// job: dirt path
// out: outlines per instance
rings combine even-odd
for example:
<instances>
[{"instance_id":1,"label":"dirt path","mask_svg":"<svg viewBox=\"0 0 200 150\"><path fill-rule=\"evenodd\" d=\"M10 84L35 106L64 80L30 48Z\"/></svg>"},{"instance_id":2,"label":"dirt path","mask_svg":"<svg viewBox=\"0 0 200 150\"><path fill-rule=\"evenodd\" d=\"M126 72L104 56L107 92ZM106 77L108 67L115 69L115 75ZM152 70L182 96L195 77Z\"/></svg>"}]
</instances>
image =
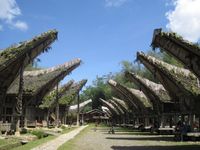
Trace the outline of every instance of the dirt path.
<instances>
[{"instance_id":1,"label":"dirt path","mask_svg":"<svg viewBox=\"0 0 200 150\"><path fill-rule=\"evenodd\" d=\"M79 136L73 140L72 140L71 144L73 144L71 149L69 150L170 150L192 150L190 149L195 150L200 149L200 142L195 142L197 143L191 142L182 143L180 142L174 142L172 136L168 136L150 135L134 135L127 132L116 132L116 134L108 134L108 128L98 128L95 132L91 127L87 132L82 135Z\"/></svg>"},{"instance_id":2,"label":"dirt path","mask_svg":"<svg viewBox=\"0 0 200 150\"><path fill-rule=\"evenodd\" d=\"M64 143L73 138L82 130L86 127L88 126L82 126L68 133L64 134L63 134L59 136L55 139L43 144L38 146L38 147L31 149L34 150L55 150Z\"/></svg>"}]
</instances>

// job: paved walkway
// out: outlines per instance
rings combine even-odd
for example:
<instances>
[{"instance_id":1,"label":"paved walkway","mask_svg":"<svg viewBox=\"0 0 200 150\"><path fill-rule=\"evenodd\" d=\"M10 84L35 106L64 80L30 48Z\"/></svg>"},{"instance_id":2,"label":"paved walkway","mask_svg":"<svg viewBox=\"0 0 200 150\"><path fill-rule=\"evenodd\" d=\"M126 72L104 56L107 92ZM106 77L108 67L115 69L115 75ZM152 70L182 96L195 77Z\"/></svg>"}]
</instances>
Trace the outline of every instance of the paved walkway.
<instances>
[{"instance_id":1,"label":"paved walkway","mask_svg":"<svg viewBox=\"0 0 200 150\"><path fill-rule=\"evenodd\" d=\"M69 132L70 133L63 134L59 136L55 139L43 144L38 146L38 147L31 149L34 150L55 150L60 146L69 140L73 138L82 130L86 127L88 126L82 126L74 130Z\"/></svg>"}]
</instances>

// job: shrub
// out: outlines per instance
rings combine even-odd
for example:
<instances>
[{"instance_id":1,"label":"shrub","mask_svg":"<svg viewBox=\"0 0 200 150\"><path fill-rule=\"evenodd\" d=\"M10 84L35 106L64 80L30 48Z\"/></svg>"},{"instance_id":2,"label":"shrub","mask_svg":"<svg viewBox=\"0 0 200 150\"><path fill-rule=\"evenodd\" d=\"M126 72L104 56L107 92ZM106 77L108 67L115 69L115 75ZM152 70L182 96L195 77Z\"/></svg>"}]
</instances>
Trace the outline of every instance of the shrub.
<instances>
[{"instance_id":1,"label":"shrub","mask_svg":"<svg viewBox=\"0 0 200 150\"><path fill-rule=\"evenodd\" d=\"M48 136L48 134L40 130L35 130L31 132L32 134L37 136L38 139L40 139Z\"/></svg>"}]
</instances>

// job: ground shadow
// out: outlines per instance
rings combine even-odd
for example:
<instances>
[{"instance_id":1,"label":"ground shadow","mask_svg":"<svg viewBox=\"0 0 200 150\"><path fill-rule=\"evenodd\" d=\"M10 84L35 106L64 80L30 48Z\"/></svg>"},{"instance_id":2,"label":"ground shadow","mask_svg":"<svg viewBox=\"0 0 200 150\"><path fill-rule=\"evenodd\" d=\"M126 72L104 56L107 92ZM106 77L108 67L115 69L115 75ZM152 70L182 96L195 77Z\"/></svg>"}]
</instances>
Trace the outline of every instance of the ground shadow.
<instances>
[{"instance_id":1,"label":"ground shadow","mask_svg":"<svg viewBox=\"0 0 200 150\"><path fill-rule=\"evenodd\" d=\"M132 135L145 136L154 136L158 135L159 136L157 133L143 132L115 132L115 135ZM102 132L104 134L108 134L108 130L107 132L105 131L99 131ZM168 134L167 136L169 136ZM172 134L171 136L173 136Z\"/></svg>"},{"instance_id":2,"label":"ground shadow","mask_svg":"<svg viewBox=\"0 0 200 150\"><path fill-rule=\"evenodd\" d=\"M112 146L111 148L114 150L200 150L200 145L183 145L179 146Z\"/></svg>"},{"instance_id":3,"label":"ground shadow","mask_svg":"<svg viewBox=\"0 0 200 150\"><path fill-rule=\"evenodd\" d=\"M106 137L106 139L119 140L134 140L147 141L147 140L150 141L174 141L173 137Z\"/></svg>"}]
</instances>

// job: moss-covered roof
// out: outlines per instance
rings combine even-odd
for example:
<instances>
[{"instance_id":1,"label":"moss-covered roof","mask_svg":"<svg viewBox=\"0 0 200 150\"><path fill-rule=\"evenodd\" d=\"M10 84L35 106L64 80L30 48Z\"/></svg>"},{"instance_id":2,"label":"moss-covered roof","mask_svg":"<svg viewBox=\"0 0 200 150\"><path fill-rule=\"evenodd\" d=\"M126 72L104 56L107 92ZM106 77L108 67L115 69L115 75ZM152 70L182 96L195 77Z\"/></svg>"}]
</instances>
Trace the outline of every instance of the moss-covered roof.
<instances>
[{"instance_id":1,"label":"moss-covered roof","mask_svg":"<svg viewBox=\"0 0 200 150\"><path fill-rule=\"evenodd\" d=\"M139 53L139 51L137 55L139 60L144 63L143 61L144 61L150 64L156 68L154 71L154 72L158 70L162 72L165 76L170 78L182 91L187 91L187 93L185 92L183 93L186 95L188 95L188 93L192 96L196 96L195 97L200 95L200 89L198 85L197 78L194 74L190 71L189 70L174 66L157 59L154 57L146 55L143 53ZM153 70L151 70L152 71L153 73Z\"/></svg>"},{"instance_id":2,"label":"moss-covered roof","mask_svg":"<svg viewBox=\"0 0 200 150\"><path fill-rule=\"evenodd\" d=\"M127 99L129 96L129 100L130 98L140 109L140 111L146 111L142 109L148 108L152 108L152 105L150 101L145 95L143 92L138 90L129 88L120 84L113 80L112 80L107 81L111 84L116 85L114 86L120 87L121 90L125 93L126 93Z\"/></svg>"},{"instance_id":3,"label":"moss-covered roof","mask_svg":"<svg viewBox=\"0 0 200 150\"><path fill-rule=\"evenodd\" d=\"M24 42L20 44L13 46L1 51L0 54L0 89L2 93L2 97L7 94L6 93L8 88L18 75L23 62L23 67L25 67L30 63L34 60L33 59L37 57L40 53L49 49L50 48L50 44L57 38L57 31L51 30L53 31L46 32L39 36L29 41Z\"/></svg>"},{"instance_id":4,"label":"moss-covered roof","mask_svg":"<svg viewBox=\"0 0 200 150\"><path fill-rule=\"evenodd\" d=\"M126 88L140 101L141 101L146 108L152 108L152 105L150 101L142 91L131 88Z\"/></svg>"},{"instance_id":5,"label":"moss-covered roof","mask_svg":"<svg viewBox=\"0 0 200 150\"><path fill-rule=\"evenodd\" d=\"M129 112L129 108L127 104L122 100L118 98L114 97L112 97L112 100L116 102L116 104L117 102L119 106L120 105L123 109L124 110L128 112Z\"/></svg>"},{"instance_id":6,"label":"moss-covered roof","mask_svg":"<svg viewBox=\"0 0 200 150\"><path fill-rule=\"evenodd\" d=\"M99 99L109 110L117 115L120 115L120 113L112 104L105 100L101 98Z\"/></svg>"},{"instance_id":7,"label":"moss-covered roof","mask_svg":"<svg viewBox=\"0 0 200 150\"><path fill-rule=\"evenodd\" d=\"M34 95L41 91L42 90L47 88L50 89L51 89L56 86L54 85L62 79L74 69L80 65L81 61L80 59L75 59L71 61L59 66L48 69L39 70L35 71L29 71L24 73L24 94L27 95ZM8 90L7 94L17 94L19 89L19 76L11 85ZM50 82L54 81L57 80L57 82L52 83ZM48 84L51 83L50 85Z\"/></svg>"},{"instance_id":8,"label":"moss-covered roof","mask_svg":"<svg viewBox=\"0 0 200 150\"><path fill-rule=\"evenodd\" d=\"M125 74L127 78L128 78L135 83L136 83L136 84L140 89L141 88L141 90L146 93L152 94L156 97L153 98L155 99L159 98L159 101L166 103L170 102L172 101L170 96L169 95L168 90L167 92L165 88L164 88L162 84L158 84L145 78L130 72L126 72ZM140 87L145 87L143 88ZM141 86L142 85L144 86Z\"/></svg>"},{"instance_id":9,"label":"moss-covered roof","mask_svg":"<svg viewBox=\"0 0 200 150\"><path fill-rule=\"evenodd\" d=\"M69 90L72 85L74 81L72 80L70 80L70 81L58 88L58 95L57 94L57 90L55 89L52 91L47 95L46 95L42 101L42 105L41 103L40 108L48 108L56 104L53 104L56 102L57 96L58 96L58 99L62 97L65 93L68 89Z\"/></svg>"},{"instance_id":10,"label":"moss-covered roof","mask_svg":"<svg viewBox=\"0 0 200 150\"><path fill-rule=\"evenodd\" d=\"M113 90L114 90L118 93L122 95L123 95L124 99L129 106L130 109L134 109L135 111L139 111L139 107L138 106L133 99L131 95L130 97L130 94L127 94L127 90L122 86L118 83L113 80L109 80L108 83L111 87Z\"/></svg>"},{"instance_id":11,"label":"moss-covered roof","mask_svg":"<svg viewBox=\"0 0 200 150\"><path fill-rule=\"evenodd\" d=\"M153 44L151 44L153 48L159 47L158 43L155 42L155 40L158 36L160 38L164 38L169 40L175 43L186 50L196 54L196 55L200 56L200 45L196 44L193 43L183 39L184 38L176 33L172 32L162 32L162 29L155 29L154 32L152 43Z\"/></svg>"},{"instance_id":12,"label":"moss-covered roof","mask_svg":"<svg viewBox=\"0 0 200 150\"><path fill-rule=\"evenodd\" d=\"M0 71L1 71L6 67L17 59L22 59L23 56L27 54L28 56L32 50L37 50L38 55L42 51L46 51L44 50L48 49L50 44L57 39L57 33L59 33L55 30L50 30L50 31L42 33L41 35L37 36L32 39L28 41L22 42L18 44L12 46L0 51ZM34 58L37 56L30 56L28 57ZM40 45L43 44L44 46L44 47ZM41 47L38 47L39 46Z\"/></svg>"},{"instance_id":13,"label":"moss-covered roof","mask_svg":"<svg viewBox=\"0 0 200 150\"><path fill-rule=\"evenodd\" d=\"M59 104L62 105L66 105L71 104L72 101L75 100L75 97L87 82L87 80L85 79L82 80L73 84L69 90L59 99Z\"/></svg>"}]
</instances>

